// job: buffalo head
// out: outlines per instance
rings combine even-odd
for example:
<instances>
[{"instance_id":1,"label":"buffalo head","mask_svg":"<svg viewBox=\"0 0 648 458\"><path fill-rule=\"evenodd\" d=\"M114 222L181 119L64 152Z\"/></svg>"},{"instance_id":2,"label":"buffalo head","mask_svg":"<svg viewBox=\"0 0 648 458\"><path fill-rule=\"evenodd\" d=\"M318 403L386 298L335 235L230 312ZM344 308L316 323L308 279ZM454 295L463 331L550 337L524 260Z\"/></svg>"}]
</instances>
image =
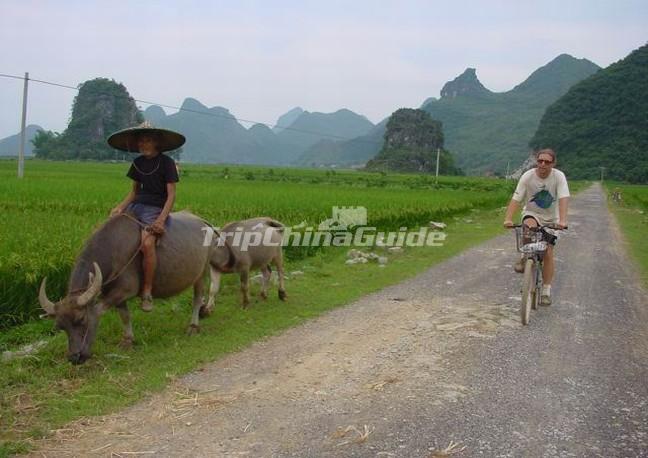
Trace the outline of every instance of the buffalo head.
<instances>
[{"instance_id":1,"label":"buffalo head","mask_svg":"<svg viewBox=\"0 0 648 458\"><path fill-rule=\"evenodd\" d=\"M65 331L68 337L68 360L73 364L82 364L91 356L91 348L95 338L99 319L103 306L97 300L102 288L103 281L101 269L96 262L93 263L94 273L89 273L88 287L82 292L71 292L66 297L55 303L49 300L46 293L46 277L42 281L39 293L39 301L41 306L47 314L43 315L54 319L57 328Z\"/></svg>"}]
</instances>

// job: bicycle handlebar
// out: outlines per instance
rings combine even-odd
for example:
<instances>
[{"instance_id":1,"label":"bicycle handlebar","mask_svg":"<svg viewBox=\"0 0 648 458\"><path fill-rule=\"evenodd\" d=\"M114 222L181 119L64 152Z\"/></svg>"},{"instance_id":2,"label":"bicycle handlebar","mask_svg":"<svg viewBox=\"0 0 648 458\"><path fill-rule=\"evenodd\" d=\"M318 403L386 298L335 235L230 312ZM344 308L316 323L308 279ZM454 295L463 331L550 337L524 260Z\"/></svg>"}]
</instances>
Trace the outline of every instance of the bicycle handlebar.
<instances>
[{"instance_id":1,"label":"bicycle handlebar","mask_svg":"<svg viewBox=\"0 0 648 458\"><path fill-rule=\"evenodd\" d=\"M554 224L550 224L548 225L544 225L532 227L533 226L529 226L527 227L531 230L539 230L547 228L549 229L558 230L567 230L569 226L560 227ZM519 228L526 226L523 224L515 224L507 227L510 229Z\"/></svg>"}]
</instances>

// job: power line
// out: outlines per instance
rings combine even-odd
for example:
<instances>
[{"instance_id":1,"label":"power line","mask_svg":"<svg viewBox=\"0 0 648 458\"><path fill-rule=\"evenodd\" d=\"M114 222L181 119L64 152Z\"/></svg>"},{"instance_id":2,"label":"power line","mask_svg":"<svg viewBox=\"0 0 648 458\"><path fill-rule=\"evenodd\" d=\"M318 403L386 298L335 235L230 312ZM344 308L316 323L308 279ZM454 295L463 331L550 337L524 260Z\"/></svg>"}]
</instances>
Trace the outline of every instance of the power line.
<instances>
[{"instance_id":1,"label":"power line","mask_svg":"<svg viewBox=\"0 0 648 458\"><path fill-rule=\"evenodd\" d=\"M136 102L150 105L154 105L165 108L215 117L244 123L255 124L260 124L270 128L274 128L278 127L284 130L289 130L294 132L331 138L343 141L351 141L361 143L366 143L378 145L382 145L382 142L378 142L357 137L351 138L331 134L327 134L304 130L290 127L286 127L275 124L256 121L204 111L194 110L186 108L133 98L129 96L124 96L96 91L87 91L93 94L102 95L119 98L131 99ZM72 90L79 92L81 88L50 81L29 78L29 81ZM16 75L4 74L0 73L0 77L20 80L24 80L24 77Z\"/></svg>"}]
</instances>

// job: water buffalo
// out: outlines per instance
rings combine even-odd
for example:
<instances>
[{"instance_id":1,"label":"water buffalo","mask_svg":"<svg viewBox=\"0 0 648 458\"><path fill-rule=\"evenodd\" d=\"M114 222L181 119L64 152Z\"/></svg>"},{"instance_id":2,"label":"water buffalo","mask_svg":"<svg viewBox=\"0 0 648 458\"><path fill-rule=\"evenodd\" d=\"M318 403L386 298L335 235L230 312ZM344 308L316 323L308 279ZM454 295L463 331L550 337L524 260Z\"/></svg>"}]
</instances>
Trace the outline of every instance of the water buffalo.
<instances>
[{"instance_id":1,"label":"water buffalo","mask_svg":"<svg viewBox=\"0 0 648 458\"><path fill-rule=\"evenodd\" d=\"M283 224L267 217L260 217L231 223L223 227L218 234L219 240L215 243L211 258L211 267L210 271L211 281L208 301L206 307L200 312L207 315L213 310L215 297L219 289L221 273L239 273L242 298L242 305L245 309L249 304L249 274L251 270L260 269L262 274L262 286L261 297L266 300L271 274L271 264L275 265L277 271L279 287L278 295L281 300L285 300L287 296L285 290L282 252Z\"/></svg>"},{"instance_id":2,"label":"water buffalo","mask_svg":"<svg viewBox=\"0 0 648 458\"><path fill-rule=\"evenodd\" d=\"M83 363L90 357L99 319L103 312L113 306L117 308L124 328L122 346L132 346L133 336L130 315L126 301L139 294L143 279L141 254L139 250L140 240L140 228L134 219L121 215L110 219L91 236L76 261L69 281L67 294L63 299L55 303L49 300L46 293L46 278L41 285L39 295L40 304L48 316L55 319L57 328L64 330L68 337L68 360L74 364ZM206 223L198 217L188 212L171 213L165 234L161 239L157 251L158 260L152 293L154 297L163 298L176 295L193 285L193 312L189 329L191 333L198 330L198 321L203 300L203 293L213 247L204 244Z\"/></svg>"}]
</instances>

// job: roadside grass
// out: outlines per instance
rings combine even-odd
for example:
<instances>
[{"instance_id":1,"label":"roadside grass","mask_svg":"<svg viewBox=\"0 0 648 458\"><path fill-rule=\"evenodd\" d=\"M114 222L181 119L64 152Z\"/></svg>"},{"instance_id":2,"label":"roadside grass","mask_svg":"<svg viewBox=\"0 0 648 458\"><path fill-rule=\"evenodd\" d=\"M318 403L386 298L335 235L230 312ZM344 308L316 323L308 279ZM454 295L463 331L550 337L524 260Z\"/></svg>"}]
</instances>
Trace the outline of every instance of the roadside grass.
<instances>
[{"instance_id":1,"label":"roadside grass","mask_svg":"<svg viewBox=\"0 0 648 458\"><path fill-rule=\"evenodd\" d=\"M643 285L648 288L648 240L646 236L648 224L648 186L634 185L607 184L608 198L609 206L613 211L618 221L627 245L627 250L632 258L637 264ZM617 187L621 188L622 201L620 205L613 202L611 198L612 192Z\"/></svg>"},{"instance_id":2,"label":"roadside grass","mask_svg":"<svg viewBox=\"0 0 648 458\"><path fill-rule=\"evenodd\" d=\"M131 303L136 343L131 351L121 350L118 345L121 335L121 325L115 311L108 311L102 319L92 358L84 365L72 366L64 359L67 343L64 333L57 333L48 338L44 348L31 356L0 363L0 456L26 452L33 448L35 440L44 437L72 420L114 412L164 388L170 381L226 354L242 349L254 342L277 333L365 295L413 276L428 267L451 257L472 246L502 233L501 224L503 209L474 211L468 215L451 218L446 231L448 235L443 247L406 248L399 252L388 252L389 262L383 269L374 263L345 265L347 248L328 249L308 258L289 262L287 272L302 270L304 275L290 276L286 286L289 297L285 303L278 300L275 287L268 302L254 301L249 310L240 309L237 278L226 275L215 313L201 322L201 334L187 338L185 331L190 319L190 298L188 292L172 300L157 302L155 311L149 315L138 312L136 303ZM21 332L41 337L44 327L51 329L51 323L40 322L21 327ZM257 294L260 286L254 285L251 293Z\"/></svg>"}]
</instances>

